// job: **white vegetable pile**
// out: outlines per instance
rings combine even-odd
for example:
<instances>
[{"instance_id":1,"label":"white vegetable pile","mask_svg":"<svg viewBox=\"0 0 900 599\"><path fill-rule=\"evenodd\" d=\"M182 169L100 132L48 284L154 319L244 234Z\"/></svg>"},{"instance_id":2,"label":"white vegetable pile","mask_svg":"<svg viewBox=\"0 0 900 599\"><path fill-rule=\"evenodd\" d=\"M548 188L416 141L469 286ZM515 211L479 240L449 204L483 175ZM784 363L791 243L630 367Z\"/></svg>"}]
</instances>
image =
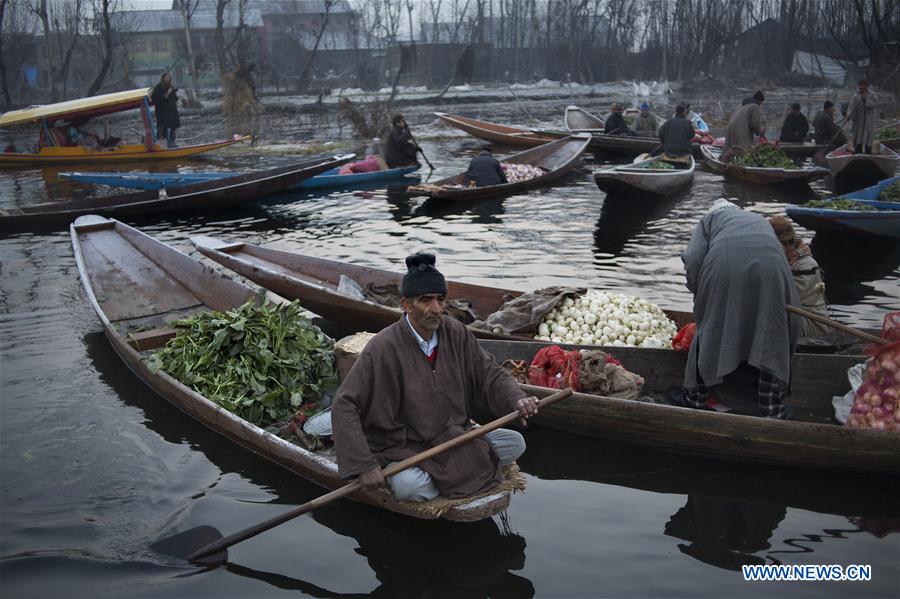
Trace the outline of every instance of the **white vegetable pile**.
<instances>
[{"instance_id":1,"label":"white vegetable pile","mask_svg":"<svg viewBox=\"0 0 900 599\"><path fill-rule=\"evenodd\" d=\"M672 339L677 331L677 327L658 306L640 298L594 290L590 290L577 298L567 298L545 316L539 324L535 339L557 343L592 345L635 346L649 348L670 348Z\"/></svg>"},{"instance_id":2,"label":"white vegetable pile","mask_svg":"<svg viewBox=\"0 0 900 599\"><path fill-rule=\"evenodd\" d=\"M509 183L513 183L530 179L540 176L545 173L541 168L526 164L516 164L501 162L501 166L507 177Z\"/></svg>"},{"instance_id":3,"label":"white vegetable pile","mask_svg":"<svg viewBox=\"0 0 900 599\"><path fill-rule=\"evenodd\" d=\"M864 381L857 390L852 410L847 422L850 427L869 428L883 430L900 431L900 346L881 350L866 370Z\"/></svg>"}]
</instances>

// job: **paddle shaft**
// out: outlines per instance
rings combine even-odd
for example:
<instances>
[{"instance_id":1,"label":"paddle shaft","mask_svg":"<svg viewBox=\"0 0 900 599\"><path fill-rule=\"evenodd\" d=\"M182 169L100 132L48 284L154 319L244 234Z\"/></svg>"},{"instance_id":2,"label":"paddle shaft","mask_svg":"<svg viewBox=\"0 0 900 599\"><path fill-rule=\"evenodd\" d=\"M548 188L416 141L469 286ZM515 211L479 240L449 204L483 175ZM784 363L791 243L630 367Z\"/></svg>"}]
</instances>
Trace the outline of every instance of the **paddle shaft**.
<instances>
[{"instance_id":1,"label":"paddle shaft","mask_svg":"<svg viewBox=\"0 0 900 599\"><path fill-rule=\"evenodd\" d=\"M787 305L787 310L791 312L831 327L837 330L856 336L862 339L873 343L884 344L889 344L887 340L858 330L823 316L816 314L795 306Z\"/></svg>"},{"instance_id":2,"label":"paddle shaft","mask_svg":"<svg viewBox=\"0 0 900 599\"><path fill-rule=\"evenodd\" d=\"M202 547L189 556L189 561L194 561L220 551L306 513L352 494L362 488L358 481L354 481L286 512ZM388 478L438 455L502 427L513 423L522 416L516 411L480 427L474 428L459 436L388 467L383 470L384 477ZM544 408L572 395L572 389L564 389L539 401L538 408Z\"/></svg>"},{"instance_id":3,"label":"paddle shaft","mask_svg":"<svg viewBox=\"0 0 900 599\"><path fill-rule=\"evenodd\" d=\"M423 159L432 171L434 170L434 167L425 154L418 142L412 134L408 127L407 127L410 137L415 144L419 153L421 154Z\"/></svg>"}]
</instances>

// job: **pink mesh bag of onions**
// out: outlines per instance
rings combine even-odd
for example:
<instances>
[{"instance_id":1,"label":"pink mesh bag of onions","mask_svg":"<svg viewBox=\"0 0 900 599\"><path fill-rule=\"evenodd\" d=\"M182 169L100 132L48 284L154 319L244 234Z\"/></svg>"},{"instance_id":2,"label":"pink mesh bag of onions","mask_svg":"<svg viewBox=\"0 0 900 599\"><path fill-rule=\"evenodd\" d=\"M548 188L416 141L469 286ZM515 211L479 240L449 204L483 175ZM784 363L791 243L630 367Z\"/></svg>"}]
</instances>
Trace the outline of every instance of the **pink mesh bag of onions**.
<instances>
[{"instance_id":1,"label":"pink mesh bag of onions","mask_svg":"<svg viewBox=\"0 0 900 599\"><path fill-rule=\"evenodd\" d=\"M892 343L872 347L869 352L873 359L866 371L862 385L857 389L852 410L847 422L847 426L900 432L900 312L892 312L885 316L882 336Z\"/></svg>"}]
</instances>

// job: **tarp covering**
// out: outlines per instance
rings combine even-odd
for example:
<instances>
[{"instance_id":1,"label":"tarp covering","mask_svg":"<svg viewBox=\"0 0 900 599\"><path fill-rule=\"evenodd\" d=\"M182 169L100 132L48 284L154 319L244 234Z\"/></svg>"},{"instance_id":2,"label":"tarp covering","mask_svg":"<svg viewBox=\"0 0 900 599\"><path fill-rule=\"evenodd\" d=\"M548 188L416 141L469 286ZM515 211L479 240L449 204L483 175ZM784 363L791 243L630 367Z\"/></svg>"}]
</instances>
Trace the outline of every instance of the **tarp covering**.
<instances>
[{"instance_id":1,"label":"tarp covering","mask_svg":"<svg viewBox=\"0 0 900 599\"><path fill-rule=\"evenodd\" d=\"M817 76L825 78L832 84L838 86L843 86L847 77L849 64L831 58L823 55L799 51L795 51L792 63L791 71L803 74Z\"/></svg>"}]
</instances>

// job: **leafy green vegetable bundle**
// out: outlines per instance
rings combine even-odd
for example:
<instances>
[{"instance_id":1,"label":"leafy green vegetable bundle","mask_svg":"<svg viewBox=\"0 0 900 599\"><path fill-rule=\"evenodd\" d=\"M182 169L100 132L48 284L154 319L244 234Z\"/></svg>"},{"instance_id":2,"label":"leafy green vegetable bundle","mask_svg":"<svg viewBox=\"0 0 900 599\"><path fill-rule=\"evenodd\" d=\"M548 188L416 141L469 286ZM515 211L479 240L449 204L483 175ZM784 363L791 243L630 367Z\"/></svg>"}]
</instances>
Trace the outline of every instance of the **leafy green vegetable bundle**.
<instances>
[{"instance_id":1,"label":"leafy green vegetable bundle","mask_svg":"<svg viewBox=\"0 0 900 599\"><path fill-rule=\"evenodd\" d=\"M813 200L801 206L807 208L821 208L839 210L866 211L876 211L877 209L869 205L845 199L833 200Z\"/></svg>"},{"instance_id":2,"label":"leafy green vegetable bundle","mask_svg":"<svg viewBox=\"0 0 900 599\"><path fill-rule=\"evenodd\" d=\"M303 315L297 302L280 305L250 300L240 307L227 312L204 312L171 324L178 330L176 336L160 351L150 356L149 367L152 372L162 370L222 407L259 426L289 419L302 405L308 415L316 411L311 405L318 401L323 391L334 388L338 383L333 354L333 341Z\"/></svg>"},{"instance_id":3,"label":"leafy green vegetable bundle","mask_svg":"<svg viewBox=\"0 0 900 599\"><path fill-rule=\"evenodd\" d=\"M891 127L882 129L876 132L875 137L876 139L880 140L896 138L900 137L900 127Z\"/></svg>"},{"instance_id":4,"label":"leafy green vegetable bundle","mask_svg":"<svg viewBox=\"0 0 900 599\"><path fill-rule=\"evenodd\" d=\"M900 202L900 181L897 181L881 190L878 197L879 201L890 202Z\"/></svg>"},{"instance_id":5,"label":"leafy green vegetable bundle","mask_svg":"<svg viewBox=\"0 0 900 599\"><path fill-rule=\"evenodd\" d=\"M648 164L643 167L650 170L673 170L675 167L670 163L661 160Z\"/></svg>"},{"instance_id":6,"label":"leafy green vegetable bundle","mask_svg":"<svg viewBox=\"0 0 900 599\"><path fill-rule=\"evenodd\" d=\"M737 152L730 162L735 165L747 167L780 168L787 169L794 169L799 167L781 150L774 146L769 144L762 144L751 147L751 149L739 154Z\"/></svg>"}]
</instances>

